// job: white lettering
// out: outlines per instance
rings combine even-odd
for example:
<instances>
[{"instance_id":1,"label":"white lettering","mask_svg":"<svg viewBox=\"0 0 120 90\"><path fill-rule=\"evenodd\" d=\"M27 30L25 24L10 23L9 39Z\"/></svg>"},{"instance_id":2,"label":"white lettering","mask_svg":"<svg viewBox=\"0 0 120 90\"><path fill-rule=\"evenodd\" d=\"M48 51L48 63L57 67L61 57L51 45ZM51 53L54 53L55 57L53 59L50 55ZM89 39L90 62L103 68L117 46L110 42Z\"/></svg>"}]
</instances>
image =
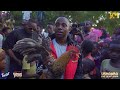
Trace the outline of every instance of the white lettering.
<instances>
[{"instance_id":1,"label":"white lettering","mask_svg":"<svg viewBox=\"0 0 120 90\"><path fill-rule=\"evenodd\" d=\"M22 77L22 73L13 73L15 79L15 77Z\"/></svg>"},{"instance_id":2,"label":"white lettering","mask_svg":"<svg viewBox=\"0 0 120 90\"><path fill-rule=\"evenodd\" d=\"M4 73L6 74L2 73L2 77L7 77L8 76L10 72L6 73Z\"/></svg>"}]
</instances>

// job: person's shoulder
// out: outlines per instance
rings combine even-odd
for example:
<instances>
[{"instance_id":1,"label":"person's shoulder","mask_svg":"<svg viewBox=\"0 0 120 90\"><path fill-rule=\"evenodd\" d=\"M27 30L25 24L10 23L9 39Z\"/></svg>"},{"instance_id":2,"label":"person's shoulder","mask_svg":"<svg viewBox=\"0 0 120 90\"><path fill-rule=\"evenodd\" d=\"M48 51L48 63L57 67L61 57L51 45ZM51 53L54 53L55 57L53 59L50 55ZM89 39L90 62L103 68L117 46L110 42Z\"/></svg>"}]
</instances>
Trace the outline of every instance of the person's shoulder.
<instances>
[{"instance_id":1,"label":"person's shoulder","mask_svg":"<svg viewBox=\"0 0 120 90\"><path fill-rule=\"evenodd\" d=\"M106 66L110 61L110 59L107 59L103 60L101 65Z\"/></svg>"},{"instance_id":2,"label":"person's shoulder","mask_svg":"<svg viewBox=\"0 0 120 90\"><path fill-rule=\"evenodd\" d=\"M10 32L8 36L12 36L10 35L15 36L21 33L23 31L20 29L15 29L11 32Z\"/></svg>"},{"instance_id":3,"label":"person's shoulder","mask_svg":"<svg viewBox=\"0 0 120 90\"><path fill-rule=\"evenodd\" d=\"M105 59L101 62L109 62L111 60L109 59Z\"/></svg>"},{"instance_id":4,"label":"person's shoulder","mask_svg":"<svg viewBox=\"0 0 120 90\"><path fill-rule=\"evenodd\" d=\"M14 30L10 32L8 36L13 35L17 33L17 30Z\"/></svg>"},{"instance_id":5,"label":"person's shoulder","mask_svg":"<svg viewBox=\"0 0 120 90\"><path fill-rule=\"evenodd\" d=\"M19 33L25 32L24 31L24 29L22 28L18 28L20 29L15 29L14 32Z\"/></svg>"},{"instance_id":6,"label":"person's shoulder","mask_svg":"<svg viewBox=\"0 0 120 90\"><path fill-rule=\"evenodd\" d=\"M3 38L3 36L4 35L0 34L0 38Z\"/></svg>"}]
</instances>

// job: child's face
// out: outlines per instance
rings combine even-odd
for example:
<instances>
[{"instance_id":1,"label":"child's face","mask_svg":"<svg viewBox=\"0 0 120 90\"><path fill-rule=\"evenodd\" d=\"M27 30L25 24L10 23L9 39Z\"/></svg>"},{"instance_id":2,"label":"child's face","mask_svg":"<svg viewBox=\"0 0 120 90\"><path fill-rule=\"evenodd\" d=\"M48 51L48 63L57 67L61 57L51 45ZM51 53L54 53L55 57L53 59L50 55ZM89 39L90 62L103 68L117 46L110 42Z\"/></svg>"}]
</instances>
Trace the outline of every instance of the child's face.
<instances>
[{"instance_id":1,"label":"child's face","mask_svg":"<svg viewBox=\"0 0 120 90\"><path fill-rule=\"evenodd\" d=\"M115 63L119 61L120 61L120 45L118 44L110 44L110 58L113 63Z\"/></svg>"},{"instance_id":2,"label":"child's face","mask_svg":"<svg viewBox=\"0 0 120 90\"><path fill-rule=\"evenodd\" d=\"M0 54L0 70L4 70L5 68L6 63L5 60L6 55L4 51L3 50Z\"/></svg>"}]
</instances>

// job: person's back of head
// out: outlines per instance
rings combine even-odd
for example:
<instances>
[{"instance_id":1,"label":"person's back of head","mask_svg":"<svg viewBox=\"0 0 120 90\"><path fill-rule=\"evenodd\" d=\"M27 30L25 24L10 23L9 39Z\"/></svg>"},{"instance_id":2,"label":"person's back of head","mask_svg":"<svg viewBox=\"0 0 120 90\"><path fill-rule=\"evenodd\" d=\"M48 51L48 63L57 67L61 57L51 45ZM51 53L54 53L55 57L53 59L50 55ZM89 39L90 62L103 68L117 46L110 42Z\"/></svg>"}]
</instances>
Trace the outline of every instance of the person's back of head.
<instances>
[{"instance_id":1,"label":"person's back of head","mask_svg":"<svg viewBox=\"0 0 120 90\"><path fill-rule=\"evenodd\" d=\"M91 60L87 58L84 58L82 61L82 66L83 74L88 74L92 71L94 70L95 66L95 65L94 61Z\"/></svg>"},{"instance_id":2,"label":"person's back of head","mask_svg":"<svg viewBox=\"0 0 120 90\"><path fill-rule=\"evenodd\" d=\"M94 47L92 52L92 56L94 56L98 53L99 49L99 46L98 42L93 42Z\"/></svg>"},{"instance_id":3,"label":"person's back of head","mask_svg":"<svg viewBox=\"0 0 120 90\"><path fill-rule=\"evenodd\" d=\"M84 56L87 56L90 52L91 54L94 48L94 45L92 41L88 40L84 40L81 45L82 53Z\"/></svg>"}]
</instances>

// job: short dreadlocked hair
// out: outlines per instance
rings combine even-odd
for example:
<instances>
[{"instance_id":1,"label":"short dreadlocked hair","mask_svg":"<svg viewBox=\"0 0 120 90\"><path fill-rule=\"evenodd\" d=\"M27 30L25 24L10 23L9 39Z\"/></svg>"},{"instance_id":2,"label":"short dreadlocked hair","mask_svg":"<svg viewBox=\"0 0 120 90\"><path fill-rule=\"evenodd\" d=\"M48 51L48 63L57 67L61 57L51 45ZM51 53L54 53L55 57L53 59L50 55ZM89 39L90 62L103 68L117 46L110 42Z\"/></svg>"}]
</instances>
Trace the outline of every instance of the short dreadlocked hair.
<instances>
[{"instance_id":1,"label":"short dreadlocked hair","mask_svg":"<svg viewBox=\"0 0 120 90\"><path fill-rule=\"evenodd\" d=\"M93 51L94 47L94 45L92 41L88 40L84 40L82 44L81 45L82 53L83 51L86 55Z\"/></svg>"}]
</instances>

